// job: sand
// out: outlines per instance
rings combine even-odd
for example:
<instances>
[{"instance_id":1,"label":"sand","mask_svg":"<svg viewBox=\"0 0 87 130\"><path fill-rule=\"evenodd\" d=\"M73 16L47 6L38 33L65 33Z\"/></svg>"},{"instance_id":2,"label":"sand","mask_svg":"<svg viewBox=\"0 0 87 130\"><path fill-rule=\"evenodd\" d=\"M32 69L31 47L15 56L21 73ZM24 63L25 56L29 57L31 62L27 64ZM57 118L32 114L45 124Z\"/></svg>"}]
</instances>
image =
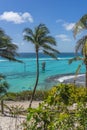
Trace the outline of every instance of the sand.
<instances>
[{"instance_id":1,"label":"sand","mask_svg":"<svg viewBox=\"0 0 87 130\"><path fill-rule=\"evenodd\" d=\"M12 116L7 114L5 115L0 115L0 130L23 130L23 126L21 124L26 120L26 116L22 115L18 116L17 118L11 117ZM29 101L22 101L18 102L17 100L17 102L13 101L5 101L4 103L9 106L9 107L18 105L19 106L23 106L25 110L26 109L27 109L29 105ZM32 108L34 108L38 107L39 103L41 103L41 101L33 101L32 106Z\"/></svg>"},{"instance_id":2,"label":"sand","mask_svg":"<svg viewBox=\"0 0 87 130\"><path fill-rule=\"evenodd\" d=\"M29 101L5 101L4 103L9 106L14 106L18 105L19 106L23 106L25 109L29 107ZM43 102L41 101L33 101L32 104L32 108L34 108L38 107L39 103Z\"/></svg>"}]
</instances>

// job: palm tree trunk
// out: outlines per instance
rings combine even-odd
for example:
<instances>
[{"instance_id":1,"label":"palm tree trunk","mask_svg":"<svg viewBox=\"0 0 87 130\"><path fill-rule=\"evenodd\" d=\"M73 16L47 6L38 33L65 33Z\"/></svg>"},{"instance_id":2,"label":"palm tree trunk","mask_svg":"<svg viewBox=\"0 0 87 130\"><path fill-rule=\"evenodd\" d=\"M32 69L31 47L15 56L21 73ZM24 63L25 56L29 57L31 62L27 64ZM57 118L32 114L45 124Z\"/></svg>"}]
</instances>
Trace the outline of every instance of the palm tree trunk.
<instances>
[{"instance_id":1,"label":"palm tree trunk","mask_svg":"<svg viewBox=\"0 0 87 130\"><path fill-rule=\"evenodd\" d=\"M85 53L85 63L86 71L85 82L85 86L87 89L87 55Z\"/></svg>"},{"instance_id":2,"label":"palm tree trunk","mask_svg":"<svg viewBox=\"0 0 87 130\"><path fill-rule=\"evenodd\" d=\"M86 89L87 87L87 63L86 65Z\"/></svg>"},{"instance_id":3,"label":"palm tree trunk","mask_svg":"<svg viewBox=\"0 0 87 130\"><path fill-rule=\"evenodd\" d=\"M4 114L4 107L3 98L1 101L1 114Z\"/></svg>"},{"instance_id":4,"label":"palm tree trunk","mask_svg":"<svg viewBox=\"0 0 87 130\"><path fill-rule=\"evenodd\" d=\"M38 53L38 49L36 49L36 65L37 69L36 76L36 80L34 88L32 94L30 101L29 108L31 108L32 103L35 93L38 83L39 77L39 60Z\"/></svg>"}]
</instances>

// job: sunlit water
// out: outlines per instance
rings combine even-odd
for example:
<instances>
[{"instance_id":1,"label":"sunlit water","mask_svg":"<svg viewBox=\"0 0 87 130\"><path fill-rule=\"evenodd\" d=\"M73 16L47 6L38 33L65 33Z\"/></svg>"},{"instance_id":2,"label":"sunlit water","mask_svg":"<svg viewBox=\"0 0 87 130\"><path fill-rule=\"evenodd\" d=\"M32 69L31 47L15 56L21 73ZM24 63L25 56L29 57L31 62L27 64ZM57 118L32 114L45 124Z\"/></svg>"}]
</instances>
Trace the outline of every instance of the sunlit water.
<instances>
[{"instance_id":1,"label":"sunlit water","mask_svg":"<svg viewBox=\"0 0 87 130\"><path fill-rule=\"evenodd\" d=\"M2 73L6 75L7 76L6 80L7 80L10 86L9 91L13 92L17 92L25 90L32 90L35 83L36 75L36 61L35 54L33 53L29 54L23 55L22 54L20 58L24 63L11 62L7 60L1 59L0 62L0 73ZM40 76L39 80L38 87L37 89L41 90L48 89L54 85L55 84L59 82L57 81L50 80L50 82L47 81L48 78L52 76L54 76L60 74L70 74L75 73L76 69L81 62L73 62L70 66L67 61L75 55L72 53L63 53L58 56L58 60L54 60L51 58L44 56L41 53L40 56L39 60L40 70ZM42 62L44 62L45 60L46 66L45 71L42 71ZM85 72L85 68L83 65L80 72L80 73L84 73Z\"/></svg>"}]
</instances>

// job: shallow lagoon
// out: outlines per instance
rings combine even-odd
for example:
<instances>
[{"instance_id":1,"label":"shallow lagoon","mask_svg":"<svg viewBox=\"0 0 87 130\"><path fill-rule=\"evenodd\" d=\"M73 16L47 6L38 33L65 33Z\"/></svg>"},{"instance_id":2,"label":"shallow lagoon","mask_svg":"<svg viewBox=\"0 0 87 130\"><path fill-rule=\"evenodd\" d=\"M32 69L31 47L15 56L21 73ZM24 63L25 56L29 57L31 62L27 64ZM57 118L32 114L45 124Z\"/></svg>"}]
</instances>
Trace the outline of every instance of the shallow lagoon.
<instances>
[{"instance_id":1,"label":"shallow lagoon","mask_svg":"<svg viewBox=\"0 0 87 130\"><path fill-rule=\"evenodd\" d=\"M33 53L24 55L22 54L20 58L24 63L11 62L3 59L0 60L0 72L6 75L7 76L7 80L10 86L9 91L14 92L16 92L26 90L32 90L35 82L36 74L36 62L35 54ZM63 74L74 74L78 65L79 65L81 61L79 62L73 62L70 66L67 61L75 55L72 53L63 53L58 56L58 60L54 60L54 59L48 57L41 54L40 55L39 61L40 67L40 75L38 87L37 89L42 89L40 90L47 89L48 89L57 83L59 82L56 80L52 80L51 78L50 83L48 79L52 76ZM46 64L46 66L45 71L42 71L42 62L45 62ZM83 66L80 72L80 73L84 73L85 71L85 67Z\"/></svg>"}]
</instances>

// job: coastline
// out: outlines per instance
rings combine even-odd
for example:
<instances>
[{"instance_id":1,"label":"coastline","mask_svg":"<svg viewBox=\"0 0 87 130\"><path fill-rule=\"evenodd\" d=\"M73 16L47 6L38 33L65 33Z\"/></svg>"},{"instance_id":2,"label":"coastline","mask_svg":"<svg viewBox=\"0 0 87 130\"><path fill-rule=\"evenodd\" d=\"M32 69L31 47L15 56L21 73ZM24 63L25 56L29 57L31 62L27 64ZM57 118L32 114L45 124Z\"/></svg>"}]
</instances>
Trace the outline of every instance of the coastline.
<instances>
[{"instance_id":1,"label":"coastline","mask_svg":"<svg viewBox=\"0 0 87 130\"><path fill-rule=\"evenodd\" d=\"M85 86L85 74L81 73L83 74L80 74L76 75L71 73L69 74L61 74L53 76L50 77L46 79L46 82L55 81L53 82L64 83L74 83L74 81L76 85L81 86Z\"/></svg>"}]
</instances>

